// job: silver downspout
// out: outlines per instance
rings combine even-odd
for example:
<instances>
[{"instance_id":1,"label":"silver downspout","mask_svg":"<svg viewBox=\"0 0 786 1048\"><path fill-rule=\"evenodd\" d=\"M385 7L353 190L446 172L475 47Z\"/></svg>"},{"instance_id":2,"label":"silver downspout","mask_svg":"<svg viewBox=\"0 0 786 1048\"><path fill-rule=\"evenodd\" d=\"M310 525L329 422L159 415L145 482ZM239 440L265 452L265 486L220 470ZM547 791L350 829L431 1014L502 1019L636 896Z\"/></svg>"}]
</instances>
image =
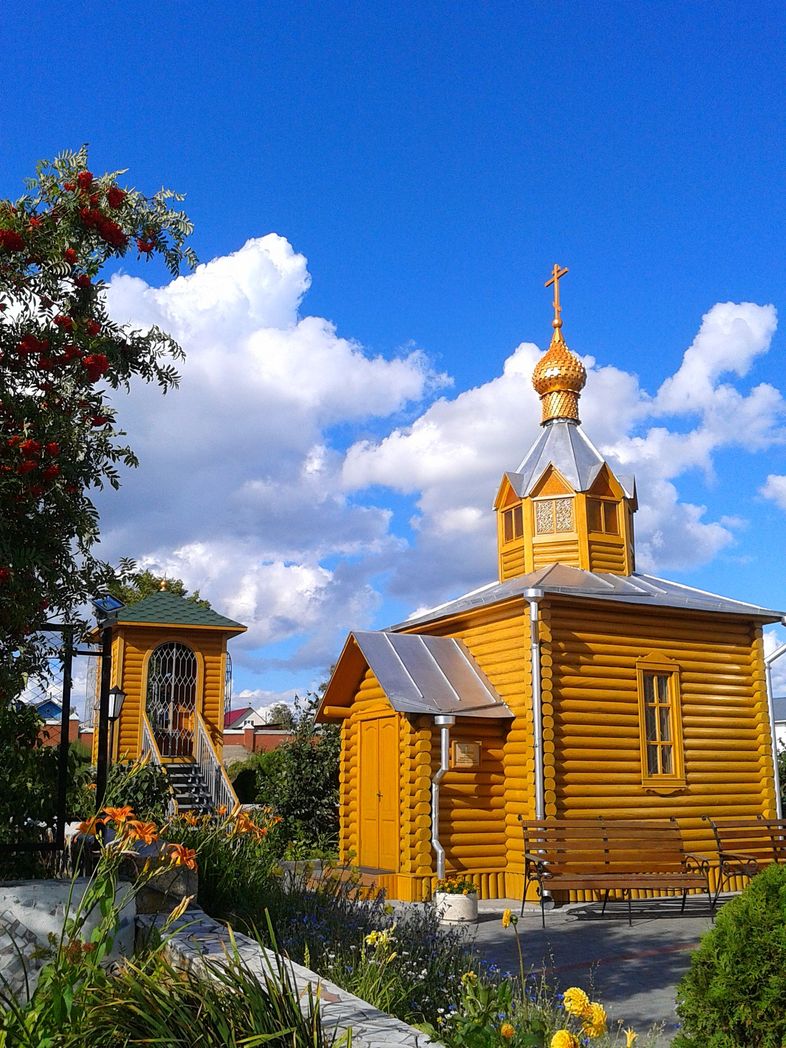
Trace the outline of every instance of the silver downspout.
<instances>
[{"instance_id":1,"label":"silver downspout","mask_svg":"<svg viewBox=\"0 0 786 1048\"><path fill-rule=\"evenodd\" d=\"M768 656L764 657L771 739L771 746L776 804L776 814L778 819L783 819L780 778L778 764L778 751L775 726L772 677L771 666L779 658L786 653L786 644L782 644ZM783 619L784 625L786 625L786 619Z\"/></svg>"},{"instance_id":2,"label":"silver downspout","mask_svg":"<svg viewBox=\"0 0 786 1048\"><path fill-rule=\"evenodd\" d=\"M539 602L544 598L544 590L537 588L524 590L524 597L529 602L530 610L532 702L535 792L535 818L545 819L545 801L543 759L543 736L541 690L541 674L539 620Z\"/></svg>"},{"instance_id":3,"label":"silver downspout","mask_svg":"<svg viewBox=\"0 0 786 1048\"><path fill-rule=\"evenodd\" d=\"M442 879L445 875L445 851L439 840L439 805L440 783L449 768L449 743L450 727L455 724L455 715L446 715L434 716L434 725L440 728L440 765L432 780L431 793L431 842L436 855L436 872L437 878Z\"/></svg>"}]
</instances>

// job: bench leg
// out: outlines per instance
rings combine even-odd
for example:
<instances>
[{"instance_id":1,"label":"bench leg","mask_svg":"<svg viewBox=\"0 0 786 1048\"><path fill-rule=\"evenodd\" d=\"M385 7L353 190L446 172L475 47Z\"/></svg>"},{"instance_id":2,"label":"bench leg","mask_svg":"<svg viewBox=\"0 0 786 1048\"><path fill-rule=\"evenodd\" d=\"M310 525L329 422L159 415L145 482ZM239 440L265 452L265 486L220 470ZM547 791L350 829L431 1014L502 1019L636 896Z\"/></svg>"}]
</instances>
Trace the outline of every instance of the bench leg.
<instances>
[{"instance_id":1,"label":"bench leg","mask_svg":"<svg viewBox=\"0 0 786 1048\"><path fill-rule=\"evenodd\" d=\"M609 889L606 889L604 896L603 905L602 907L601 916L605 915L605 910L609 895Z\"/></svg>"},{"instance_id":2,"label":"bench leg","mask_svg":"<svg viewBox=\"0 0 786 1048\"><path fill-rule=\"evenodd\" d=\"M628 907L628 914L629 926L633 927L632 926L632 894L630 889L627 889L625 893L627 895Z\"/></svg>"},{"instance_id":3,"label":"bench leg","mask_svg":"<svg viewBox=\"0 0 786 1048\"><path fill-rule=\"evenodd\" d=\"M687 889L685 889L682 894L682 898L681 913L684 913L687 897Z\"/></svg>"}]
</instances>

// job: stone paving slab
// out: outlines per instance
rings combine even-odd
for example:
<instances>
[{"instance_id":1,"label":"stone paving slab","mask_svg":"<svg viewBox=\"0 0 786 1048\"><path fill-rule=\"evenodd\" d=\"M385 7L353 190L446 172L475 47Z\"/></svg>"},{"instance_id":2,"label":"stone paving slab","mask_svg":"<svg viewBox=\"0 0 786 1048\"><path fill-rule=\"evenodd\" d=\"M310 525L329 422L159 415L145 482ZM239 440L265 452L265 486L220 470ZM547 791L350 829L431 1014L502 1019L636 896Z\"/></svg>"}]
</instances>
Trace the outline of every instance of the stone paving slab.
<instances>
[{"instance_id":1,"label":"stone paving slab","mask_svg":"<svg viewBox=\"0 0 786 1048\"><path fill-rule=\"evenodd\" d=\"M309 994L319 998L321 1019L324 1028L337 1031L340 1035L352 1031L352 1048L443 1048L440 1044L403 1022L377 1009L299 964L285 960L303 1009L308 1008ZM227 928L196 907L192 907L166 930L166 952L172 964L187 970L192 970L202 975L209 975L211 967L226 964L230 957L236 956L251 973L261 978L278 972L278 960L273 952L262 947L254 940L237 932L230 934ZM138 915L137 923L140 936L144 937L153 928L163 931L166 915Z\"/></svg>"},{"instance_id":2,"label":"stone paving slab","mask_svg":"<svg viewBox=\"0 0 786 1048\"><path fill-rule=\"evenodd\" d=\"M670 1044L680 1025L675 1006L676 986L690 965L690 954L706 931L713 927L705 898L689 897L684 915L679 913L681 898L633 901L633 926L628 925L626 903L609 903L604 917L600 916L600 904L576 904L547 911L545 931L541 926L539 906L528 906L518 925L526 968L543 973L562 990L576 984L595 995L606 1007L612 1022L632 1026L642 1034L656 1026L661 1032L652 1039L658 1046ZM520 899L481 901L474 945L482 958L504 970L518 971L518 957L512 928L503 929L500 918L506 906L518 915Z\"/></svg>"}]
</instances>

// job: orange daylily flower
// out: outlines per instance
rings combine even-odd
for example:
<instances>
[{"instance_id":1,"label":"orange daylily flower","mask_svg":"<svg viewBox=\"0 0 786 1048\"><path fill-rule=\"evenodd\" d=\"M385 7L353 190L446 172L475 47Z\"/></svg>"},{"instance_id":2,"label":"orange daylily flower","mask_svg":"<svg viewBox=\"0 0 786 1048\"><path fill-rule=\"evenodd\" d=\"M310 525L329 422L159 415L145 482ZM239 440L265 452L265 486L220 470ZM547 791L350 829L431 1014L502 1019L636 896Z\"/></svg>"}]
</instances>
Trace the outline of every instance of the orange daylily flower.
<instances>
[{"instance_id":1,"label":"orange daylily flower","mask_svg":"<svg viewBox=\"0 0 786 1048\"><path fill-rule=\"evenodd\" d=\"M219 816L223 816L227 814L227 805L220 805L217 809L217 813Z\"/></svg>"},{"instance_id":2,"label":"orange daylily flower","mask_svg":"<svg viewBox=\"0 0 786 1048\"><path fill-rule=\"evenodd\" d=\"M172 864L176 866L182 865L193 870L197 870L196 851L181 844L171 844L169 853Z\"/></svg>"},{"instance_id":3,"label":"orange daylily flower","mask_svg":"<svg viewBox=\"0 0 786 1048\"><path fill-rule=\"evenodd\" d=\"M158 828L155 822L145 822L138 820L130 820L127 825L127 833L131 840L140 840L145 844L151 844L158 840Z\"/></svg>"},{"instance_id":4,"label":"orange daylily flower","mask_svg":"<svg viewBox=\"0 0 786 1048\"><path fill-rule=\"evenodd\" d=\"M95 836L98 829L103 825L104 821L103 819L96 816L92 816L86 820L82 821L77 828L77 832L82 835Z\"/></svg>"},{"instance_id":5,"label":"orange daylily flower","mask_svg":"<svg viewBox=\"0 0 786 1048\"><path fill-rule=\"evenodd\" d=\"M106 822L115 822L121 825L133 817L133 808L127 805L120 807L105 807L103 810L106 816Z\"/></svg>"},{"instance_id":6,"label":"orange daylily flower","mask_svg":"<svg viewBox=\"0 0 786 1048\"><path fill-rule=\"evenodd\" d=\"M199 820L193 811L188 810L184 813L182 817L185 823L190 826L194 826L198 824Z\"/></svg>"}]
</instances>

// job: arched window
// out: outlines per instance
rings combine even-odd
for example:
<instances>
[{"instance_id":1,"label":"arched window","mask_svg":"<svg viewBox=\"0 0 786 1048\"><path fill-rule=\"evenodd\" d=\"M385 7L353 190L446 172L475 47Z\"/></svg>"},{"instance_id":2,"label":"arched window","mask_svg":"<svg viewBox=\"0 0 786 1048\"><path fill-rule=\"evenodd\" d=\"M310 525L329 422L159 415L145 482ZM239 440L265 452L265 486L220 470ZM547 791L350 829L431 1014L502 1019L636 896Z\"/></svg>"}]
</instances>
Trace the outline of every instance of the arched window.
<instances>
[{"instance_id":1,"label":"arched window","mask_svg":"<svg viewBox=\"0 0 786 1048\"><path fill-rule=\"evenodd\" d=\"M197 677L197 661L194 651L181 643L169 642L160 645L152 652L148 661L146 711L158 745L163 757L189 756L193 751L194 729L194 714L196 707Z\"/></svg>"}]
</instances>

